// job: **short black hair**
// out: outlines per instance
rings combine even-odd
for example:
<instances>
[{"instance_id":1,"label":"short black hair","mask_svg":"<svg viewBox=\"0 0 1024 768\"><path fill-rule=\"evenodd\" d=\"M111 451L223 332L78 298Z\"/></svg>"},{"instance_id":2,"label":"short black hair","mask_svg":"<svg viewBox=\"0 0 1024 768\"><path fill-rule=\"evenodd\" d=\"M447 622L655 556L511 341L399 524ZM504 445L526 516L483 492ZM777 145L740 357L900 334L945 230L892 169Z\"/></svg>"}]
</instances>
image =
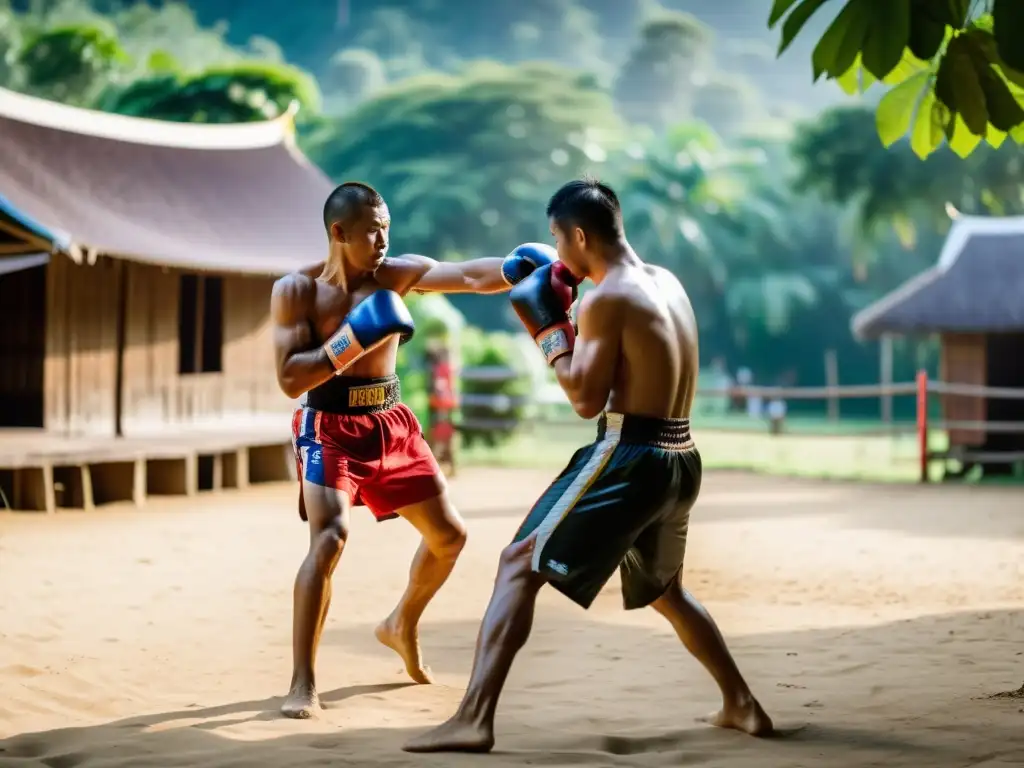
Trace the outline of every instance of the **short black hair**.
<instances>
[{"instance_id":1,"label":"short black hair","mask_svg":"<svg viewBox=\"0 0 1024 768\"><path fill-rule=\"evenodd\" d=\"M618 242L624 235L621 207L617 195L609 186L593 178L584 178L567 182L551 198L547 207L547 216L557 222L563 229L567 227L578 227L588 234L608 243Z\"/></svg>"},{"instance_id":2,"label":"short black hair","mask_svg":"<svg viewBox=\"0 0 1024 768\"><path fill-rule=\"evenodd\" d=\"M330 236L332 224L349 221L357 213L365 207L377 207L384 204L384 199L374 188L364 183L351 181L343 183L334 189L326 200L323 211L325 229Z\"/></svg>"}]
</instances>

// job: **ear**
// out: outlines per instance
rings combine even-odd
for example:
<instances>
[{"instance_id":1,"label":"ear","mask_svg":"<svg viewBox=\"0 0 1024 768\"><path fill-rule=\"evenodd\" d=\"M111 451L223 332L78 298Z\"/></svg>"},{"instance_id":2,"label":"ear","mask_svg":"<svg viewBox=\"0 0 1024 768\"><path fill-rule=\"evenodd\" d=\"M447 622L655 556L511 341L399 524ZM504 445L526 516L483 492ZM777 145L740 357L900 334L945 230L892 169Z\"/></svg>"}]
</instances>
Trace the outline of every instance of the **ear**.
<instances>
[{"instance_id":1,"label":"ear","mask_svg":"<svg viewBox=\"0 0 1024 768\"><path fill-rule=\"evenodd\" d=\"M579 250L586 250L587 244L586 236L583 230L578 227L574 227L572 235L574 243Z\"/></svg>"},{"instance_id":2,"label":"ear","mask_svg":"<svg viewBox=\"0 0 1024 768\"><path fill-rule=\"evenodd\" d=\"M330 229L332 239L341 243L346 243L346 238L345 233L340 222L333 222Z\"/></svg>"}]
</instances>

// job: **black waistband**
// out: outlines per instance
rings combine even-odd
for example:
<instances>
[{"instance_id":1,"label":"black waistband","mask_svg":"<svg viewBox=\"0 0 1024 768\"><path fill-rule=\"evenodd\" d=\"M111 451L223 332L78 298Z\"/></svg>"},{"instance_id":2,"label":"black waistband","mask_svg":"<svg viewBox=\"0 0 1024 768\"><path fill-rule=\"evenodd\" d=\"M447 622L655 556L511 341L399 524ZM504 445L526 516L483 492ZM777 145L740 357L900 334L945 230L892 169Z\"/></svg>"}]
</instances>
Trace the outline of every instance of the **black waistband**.
<instances>
[{"instance_id":1,"label":"black waistband","mask_svg":"<svg viewBox=\"0 0 1024 768\"><path fill-rule=\"evenodd\" d=\"M689 419L655 417L606 412L601 415L598 424L598 439L612 438L625 443L640 443L668 449L685 449L693 446Z\"/></svg>"},{"instance_id":2,"label":"black waistband","mask_svg":"<svg viewBox=\"0 0 1024 768\"><path fill-rule=\"evenodd\" d=\"M399 404L401 400L401 387L397 375L380 378L363 378L336 376L307 393L306 406L314 410L343 415L362 415L383 412Z\"/></svg>"}]
</instances>

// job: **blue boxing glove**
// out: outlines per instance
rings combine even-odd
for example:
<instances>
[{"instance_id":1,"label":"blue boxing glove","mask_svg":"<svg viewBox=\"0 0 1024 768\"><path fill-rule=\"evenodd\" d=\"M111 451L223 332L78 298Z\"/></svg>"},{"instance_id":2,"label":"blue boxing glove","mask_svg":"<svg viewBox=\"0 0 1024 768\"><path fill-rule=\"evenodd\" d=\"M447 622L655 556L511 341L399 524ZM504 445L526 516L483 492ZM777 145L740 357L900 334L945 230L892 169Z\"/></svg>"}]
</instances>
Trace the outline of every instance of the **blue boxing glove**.
<instances>
[{"instance_id":1,"label":"blue boxing glove","mask_svg":"<svg viewBox=\"0 0 1024 768\"><path fill-rule=\"evenodd\" d=\"M345 318L340 329L326 341L323 347L338 373L342 372L363 356L385 342L392 336L397 334L401 336L400 343L408 342L415 330L413 319L399 294L390 290L383 289L375 292L354 307Z\"/></svg>"},{"instance_id":2,"label":"blue boxing glove","mask_svg":"<svg viewBox=\"0 0 1024 768\"><path fill-rule=\"evenodd\" d=\"M559 358L573 351L576 336L575 329L570 317L570 309L575 300L578 281L560 261L539 268L512 289L509 295L513 308L544 354L549 366Z\"/></svg>"},{"instance_id":3,"label":"blue boxing glove","mask_svg":"<svg viewBox=\"0 0 1024 768\"><path fill-rule=\"evenodd\" d=\"M517 247L505 257L501 269L502 276L506 283L512 286L517 284L538 268L554 262L558 259L557 252L553 247L540 243L526 243Z\"/></svg>"}]
</instances>

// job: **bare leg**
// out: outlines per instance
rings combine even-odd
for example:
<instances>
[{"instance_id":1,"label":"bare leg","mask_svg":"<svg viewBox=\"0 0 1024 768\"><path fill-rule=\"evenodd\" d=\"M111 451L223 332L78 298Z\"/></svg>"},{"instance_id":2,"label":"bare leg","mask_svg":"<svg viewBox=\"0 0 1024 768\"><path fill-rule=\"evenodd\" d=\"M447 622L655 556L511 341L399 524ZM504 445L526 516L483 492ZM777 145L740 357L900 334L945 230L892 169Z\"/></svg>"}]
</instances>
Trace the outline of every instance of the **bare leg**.
<instances>
[{"instance_id":1,"label":"bare leg","mask_svg":"<svg viewBox=\"0 0 1024 768\"><path fill-rule=\"evenodd\" d=\"M515 656L526 643L531 629L537 595L545 580L530 569L534 537L506 547L502 555L493 593L479 632L471 677L466 692L457 712L450 720L434 729L411 740L402 749L411 752L488 752L494 745L493 725L498 699Z\"/></svg>"},{"instance_id":2,"label":"bare leg","mask_svg":"<svg viewBox=\"0 0 1024 768\"><path fill-rule=\"evenodd\" d=\"M280 710L284 716L294 718L310 718L321 707L316 689L314 669L316 654L331 599L331 587L330 580L342 553L347 535L349 501L345 495L330 489L305 483L303 492L310 529L310 548L297 574L294 587L293 640L293 673L289 693Z\"/></svg>"},{"instance_id":3,"label":"bare leg","mask_svg":"<svg viewBox=\"0 0 1024 768\"><path fill-rule=\"evenodd\" d=\"M419 621L427 605L449 576L466 541L466 529L463 521L449 501L446 492L437 497L396 511L422 534L423 539L412 561L408 586L392 613L376 629L376 636L380 642L392 649L402 657L409 675L416 683L427 684L432 682L430 671L423 663L418 635Z\"/></svg>"},{"instance_id":4,"label":"bare leg","mask_svg":"<svg viewBox=\"0 0 1024 768\"><path fill-rule=\"evenodd\" d=\"M774 731L772 722L752 693L733 659L719 630L709 613L683 588L678 577L661 597L651 606L668 620L687 649L708 671L719 685L723 698L723 709L705 720L716 726L736 729L755 736L768 736Z\"/></svg>"}]
</instances>

